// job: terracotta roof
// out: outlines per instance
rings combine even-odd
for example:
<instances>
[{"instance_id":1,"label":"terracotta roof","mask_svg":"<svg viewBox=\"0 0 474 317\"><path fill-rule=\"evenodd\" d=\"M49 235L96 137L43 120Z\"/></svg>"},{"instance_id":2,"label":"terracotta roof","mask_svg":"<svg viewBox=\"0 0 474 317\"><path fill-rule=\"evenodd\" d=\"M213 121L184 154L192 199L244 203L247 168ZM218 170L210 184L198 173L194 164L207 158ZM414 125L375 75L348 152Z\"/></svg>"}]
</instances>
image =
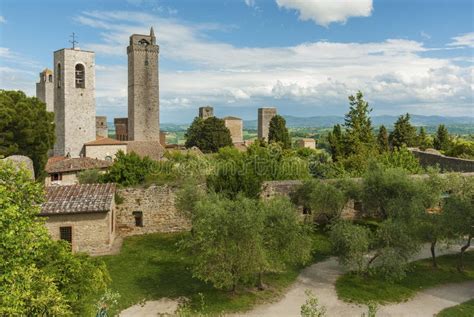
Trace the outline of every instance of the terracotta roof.
<instances>
[{"instance_id":1,"label":"terracotta roof","mask_svg":"<svg viewBox=\"0 0 474 317\"><path fill-rule=\"evenodd\" d=\"M159 141L127 141L127 153L135 152L137 154L141 157L147 156L154 160L161 160L163 156L165 151L163 147Z\"/></svg>"},{"instance_id":2,"label":"terracotta roof","mask_svg":"<svg viewBox=\"0 0 474 317\"><path fill-rule=\"evenodd\" d=\"M123 141L119 141L114 139L108 138L99 138L95 140L85 143L86 146L91 146L110 145L126 145L127 143Z\"/></svg>"},{"instance_id":3,"label":"terracotta roof","mask_svg":"<svg viewBox=\"0 0 474 317\"><path fill-rule=\"evenodd\" d=\"M95 159L86 157L79 158L65 158L61 160L50 160L49 159L45 169L47 173L70 172L74 171L78 171L90 169L103 169L108 167L112 165L112 162L108 161Z\"/></svg>"},{"instance_id":4,"label":"terracotta roof","mask_svg":"<svg viewBox=\"0 0 474 317\"><path fill-rule=\"evenodd\" d=\"M42 204L41 215L67 214L82 213L89 213L106 212L111 209L115 191L115 184L111 183L105 184L83 184L63 186L54 186L46 187L46 202Z\"/></svg>"}]
</instances>

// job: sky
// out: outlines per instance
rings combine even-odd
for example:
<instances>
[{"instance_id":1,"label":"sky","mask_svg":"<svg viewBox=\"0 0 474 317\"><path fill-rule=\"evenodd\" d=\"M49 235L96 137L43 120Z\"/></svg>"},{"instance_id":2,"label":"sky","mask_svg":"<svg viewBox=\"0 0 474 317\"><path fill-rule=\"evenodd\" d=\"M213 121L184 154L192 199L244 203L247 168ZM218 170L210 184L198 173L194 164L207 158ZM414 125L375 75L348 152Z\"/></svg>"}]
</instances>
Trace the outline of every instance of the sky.
<instances>
[{"instance_id":1,"label":"sky","mask_svg":"<svg viewBox=\"0 0 474 317\"><path fill-rule=\"evenodd\" d=\"M0 5L0 89L20 89L33 97L40 70L52 67L53 51L71 46L71 33L76 33L79 48L96 52L96 101L97 115L107 115L109 120L127 115L127 58L126 49L131 33L147 34L153 25L160 49L160 110L161 122L188 123L197 115L198 107L212 104L218 116L232 115L256 120L258 107L275 106L280 114L304 117L332 115L343 115L349 108L347 96L362 91L373 110L372 115L397 115L407 112L414 114L452 116L474 116L474 2L469 0L86 0L1 0Z\"/></svg>"}]
</instances>

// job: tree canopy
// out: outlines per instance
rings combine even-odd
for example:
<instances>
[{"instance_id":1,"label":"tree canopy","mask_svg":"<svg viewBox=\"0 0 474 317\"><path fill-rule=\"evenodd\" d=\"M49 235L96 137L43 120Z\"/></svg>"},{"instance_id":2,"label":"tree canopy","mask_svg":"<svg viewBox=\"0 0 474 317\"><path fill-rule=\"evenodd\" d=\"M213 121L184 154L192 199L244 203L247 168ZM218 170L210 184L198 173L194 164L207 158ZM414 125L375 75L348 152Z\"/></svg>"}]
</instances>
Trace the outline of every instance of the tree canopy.
<instances>
[{"instance_id":1,"label":"tree canopy","mask_svg":"<svg viewBox=\"0 0 474 317\"><path fill-rule=\"evenodd\" d=\"M283 148L287 149L291 148L291 141L290 136L288 130L286 126L286 121L283 117L279 115L275 115L271 120L269 126L268 142L273 142L280 143Z\"/></svg>"},{"instance_id":2,"label":"tree canopy","mask_svg":"<svg viewBox=\"0 0 474 317\"><path fill-rule=\"evenodd\" d=\"M44 170L47 160L48 151L53 148L55 140L54 121L54 114L46 111L46 104L33 97L27 97L22 91L12 91L0 90L0 155L7 156L15 154L29 156L33 161L36 176L40 177L45 174Z\"/></svg>"},{"instance_id":3,"label":"tree canopy","mask_svg":"<svg viewBox=\"0 0 474 317\"><path fill-rule=\"evenodd\" d=\"M408 113L404 115L401 115L395 123L394 130L390 133L389 138L391 145L395 148L399 148L403 146L410 147L417 145L417 139L416 128L410 124L410 116Z\"/></svg>"},{"instance_id":4,"label":"tree canopy","mask_svg":"<svg viewBox=\"0 0 474 317\"><path fill-rule=\"evenodd\" d=\"M217 152L221 148L227 146L232 146L232 141L230 131L225 125L224 120L214 117L210 117L204 120L198 117L196 117L191 125L188 129L185 135L186 139L185 146L188 148L195 146L199 148L202 152L207 153Z\"/></svg>"}]
</instances>

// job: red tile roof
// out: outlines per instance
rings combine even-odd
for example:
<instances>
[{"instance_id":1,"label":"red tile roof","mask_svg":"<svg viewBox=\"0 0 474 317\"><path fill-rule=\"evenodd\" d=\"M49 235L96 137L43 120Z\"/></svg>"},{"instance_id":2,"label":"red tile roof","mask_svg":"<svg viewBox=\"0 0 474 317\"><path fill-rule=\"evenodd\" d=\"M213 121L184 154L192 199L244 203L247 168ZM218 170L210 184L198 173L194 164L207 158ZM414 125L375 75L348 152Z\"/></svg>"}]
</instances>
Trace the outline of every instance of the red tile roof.
<instances>
[{"instance_id":1,"label":"red tile roof","mask_svg":"<svg viewBox=\"0 0 474 317\"><path fill-rule=\"evenodd\" d=\"M95 140L84 144L87 146L91 146L108 145L124 145L128 144L126 142L113 139L109 138L99 138Z\"/></svg>"},{"instance_id":2,"label":"red tile roof","mask_svg":"<svg viewBox=\"0 0 474 317\"><path fill-rule=\"evenodd\" d=\"M54 186L46 187L46 202L42 204L41 215L67 214L82 213L89 213L108 212L112 207L116 186L112 183L108 183L106 184L83 184L63 186Z\"/></svg>"},{"instance_id":3,"label":"red tile roof","mask_svg":"<svg viewBox=\"0 0 474 317\"><path fill-rule=\"evenodd\" d=\"M71 158L55 159L54 157L49 159L45 169L47 173L53 173L68 172L85 170L90 169L104 169L112 165L112 162L108 161L95 159L86 157L76 158Z\"/></svg>"}]
</instances>

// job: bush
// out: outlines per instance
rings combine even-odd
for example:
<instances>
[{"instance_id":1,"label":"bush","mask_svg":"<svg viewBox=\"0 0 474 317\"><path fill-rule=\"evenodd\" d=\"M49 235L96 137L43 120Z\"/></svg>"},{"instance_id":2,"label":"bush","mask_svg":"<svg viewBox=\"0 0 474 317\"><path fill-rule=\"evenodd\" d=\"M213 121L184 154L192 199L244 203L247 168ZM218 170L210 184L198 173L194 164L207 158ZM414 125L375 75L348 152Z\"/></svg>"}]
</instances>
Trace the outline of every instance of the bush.
<instances>
[{"instance_id":1,"label":"bush","mask_svg":"<svg viewBox=\"0 0 474 317\"><path fill-rule=\"evenodd\" d=\"M85 170L78 173L77 176L78 180L80 184L91 184L100 183L101 181L101 175L98 169L91 169L89 170Z\"/></svg>"}]
</instances>

